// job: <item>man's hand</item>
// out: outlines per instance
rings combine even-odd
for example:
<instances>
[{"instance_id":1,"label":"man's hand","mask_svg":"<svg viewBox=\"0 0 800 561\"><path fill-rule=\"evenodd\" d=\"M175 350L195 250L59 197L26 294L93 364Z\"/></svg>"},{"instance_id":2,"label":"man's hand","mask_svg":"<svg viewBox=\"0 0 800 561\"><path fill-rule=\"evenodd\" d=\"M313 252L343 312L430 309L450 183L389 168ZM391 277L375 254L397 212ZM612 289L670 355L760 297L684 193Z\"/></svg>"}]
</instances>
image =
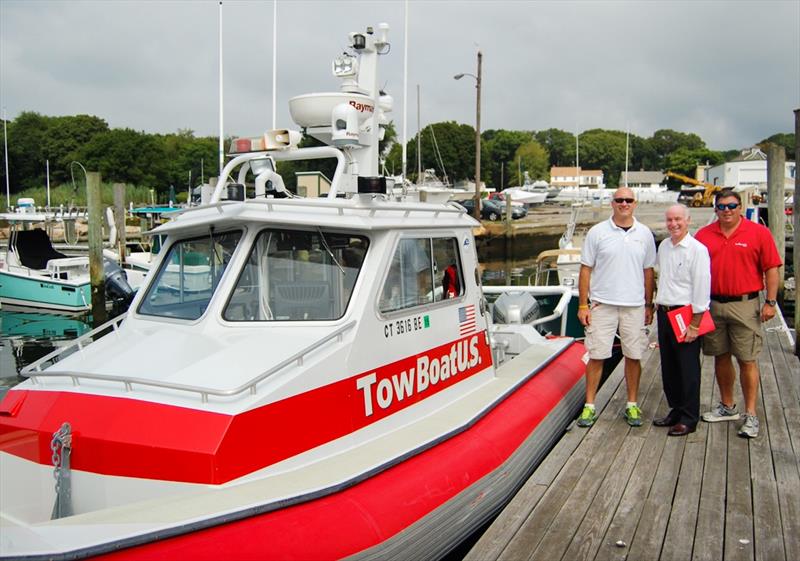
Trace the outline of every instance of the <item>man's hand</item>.
<instances>
[{"instance_id":1,"label":"man's hand","mask_svg":"<svg viewBox=\"0 0 800 561\"><path fill-rule=\"evenodd\" d=\"M654 311L653 307L649 306L645 306L645 319L644 321L645 325L649 325L652 323L654 316Z\"/></svg>"},{"instance_id":2,"label":"man's hand","mask_svg":"<svg viewBox=\"0 0 800 561\"><path fill-rule=\"evenodd\" d=\"M585 327L589 326L591 323L591 311L588 307L586 308L579 308L577 316L581 324Z\"/></svg>"},{"instance_id":3,"label":"man's hand","mask_svg":"<svg viewBox=\"0 0 800 561\"><path fill-rule=\"evenodd\" d=\"M776 314L776 307L765 303L762 307L760 316L762 322L766 322L773 318Z\"/></svg>"}]
</instances>

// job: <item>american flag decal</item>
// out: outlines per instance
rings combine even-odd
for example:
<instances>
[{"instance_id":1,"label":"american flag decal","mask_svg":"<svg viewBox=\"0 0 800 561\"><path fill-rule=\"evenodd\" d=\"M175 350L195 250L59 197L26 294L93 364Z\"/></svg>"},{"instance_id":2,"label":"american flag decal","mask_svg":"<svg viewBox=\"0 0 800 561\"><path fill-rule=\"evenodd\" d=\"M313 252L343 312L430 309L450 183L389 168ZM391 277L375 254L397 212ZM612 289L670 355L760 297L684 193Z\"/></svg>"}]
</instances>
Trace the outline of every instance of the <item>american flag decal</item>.
<instances>
[{"instance_id":1,"label":"american flag decal","mask_svg":"<svg viewBox=\"0 0 800 561\"><path fill-rule=\"evenodd\" d=\"M459 317L459 326L460 336L464 336L476 332L475 305L469 305L464 307L460 307L458 311Z\"/></svg>"}]
</instances>

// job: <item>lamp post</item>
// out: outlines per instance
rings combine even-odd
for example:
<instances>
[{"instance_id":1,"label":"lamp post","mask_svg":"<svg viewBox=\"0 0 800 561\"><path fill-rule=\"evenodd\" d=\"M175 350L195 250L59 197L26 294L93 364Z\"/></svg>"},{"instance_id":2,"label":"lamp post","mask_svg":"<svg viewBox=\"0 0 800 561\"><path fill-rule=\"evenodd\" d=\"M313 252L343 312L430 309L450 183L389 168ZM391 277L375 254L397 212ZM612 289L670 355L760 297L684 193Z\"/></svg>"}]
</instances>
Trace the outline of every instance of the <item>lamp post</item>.
<instances>
[{"instance_id":1,"label":"lamp post","mask_svg":"<svg viewBox=\"0 0 800 561\"><path fill-rule=\"evenodd\" d=\"M480 219L480 190L481 139L480 117L481 115L481 84L482 62L482 52L479 50L477 54L477 76L470 73L461 73L454 76L454 79L459 80L465 76L470 76L476 80L476 144L475 167L475 184L474 207L474 215L476 219Z\"/></svg>"}]
</instances>

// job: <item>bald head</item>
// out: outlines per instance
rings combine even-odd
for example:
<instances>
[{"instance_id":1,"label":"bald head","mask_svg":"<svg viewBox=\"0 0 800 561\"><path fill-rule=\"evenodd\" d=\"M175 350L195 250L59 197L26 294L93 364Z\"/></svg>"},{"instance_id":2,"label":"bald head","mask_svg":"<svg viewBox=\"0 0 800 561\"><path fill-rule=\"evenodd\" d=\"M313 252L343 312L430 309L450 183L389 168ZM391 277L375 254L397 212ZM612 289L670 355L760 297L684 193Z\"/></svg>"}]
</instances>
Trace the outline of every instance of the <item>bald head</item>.
<instances>
[{"instance_id":1,"label":"bald head","mask_svg":"<svg viewBox=\"0 0 800 561\"><path fill-rule=\"evenodd\" d=\"M671 214L682 213L682 216L688 221L690 218L690 211L688 207L679 203L677 203L670 206L665 213L668 217Z\"/></svg>"}]
</instances>

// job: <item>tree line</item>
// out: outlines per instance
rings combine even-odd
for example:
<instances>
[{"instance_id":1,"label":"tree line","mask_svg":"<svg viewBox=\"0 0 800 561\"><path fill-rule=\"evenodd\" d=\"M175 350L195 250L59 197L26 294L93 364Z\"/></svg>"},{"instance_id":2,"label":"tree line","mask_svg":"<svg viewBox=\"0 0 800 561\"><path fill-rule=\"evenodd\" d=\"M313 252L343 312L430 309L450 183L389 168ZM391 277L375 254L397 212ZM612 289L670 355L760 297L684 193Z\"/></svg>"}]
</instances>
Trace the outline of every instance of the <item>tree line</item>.
<instances>
[{"instance_id":1,"label":"tree line","mask_svg":"<svg viewBox=\"0 0 800 561\"><path fill-rule=\"evenodd\" d=\"M155 190L159 199L163 201L171 186L178 192L218 174L218 136L198 137L189 129L170 134L152 134L127 128L110 128L105 120L92 115L48 116L23 111L16 119L7 122L9 183L12 194L45 185L47 160L52 186L72 183L73 162L80 162L87 170L100 172L105 182L119 182ZM575 166L576 140L574 133L552 128L543 131L487 130L481 133L481 179L491 187L500 188L519 184L523 170L533 179L549 180L550 166ZM417 181L418 153L422 169L434 168L439 176L446 174L452 183L473 178L475 162L475 129L471 126L450 121L430 124L407 143L407 178ZM697 134L661 129L648 138L630 134L628 150L628 170L670 170L692 176L697 164L717 165L737 155L740 150L716 151L709 149ZM603 169L607 185L615 187L625 166L626 135L624 131L593 129L579 133L579 158L582 169ZM385 173L399 176L402 171L402 150L394 126L390 123L381 146ZM294 171L320 170L332 176L333 162L279 162L279 169L290 189L295 185ZM789 160L794 154L794 134L779 133L762 140L785 146ZM301 146L319 145L317 141L306 136ZM5 185L5 168L0 168L0 178Z\"/></svg>"}]
</instances>

